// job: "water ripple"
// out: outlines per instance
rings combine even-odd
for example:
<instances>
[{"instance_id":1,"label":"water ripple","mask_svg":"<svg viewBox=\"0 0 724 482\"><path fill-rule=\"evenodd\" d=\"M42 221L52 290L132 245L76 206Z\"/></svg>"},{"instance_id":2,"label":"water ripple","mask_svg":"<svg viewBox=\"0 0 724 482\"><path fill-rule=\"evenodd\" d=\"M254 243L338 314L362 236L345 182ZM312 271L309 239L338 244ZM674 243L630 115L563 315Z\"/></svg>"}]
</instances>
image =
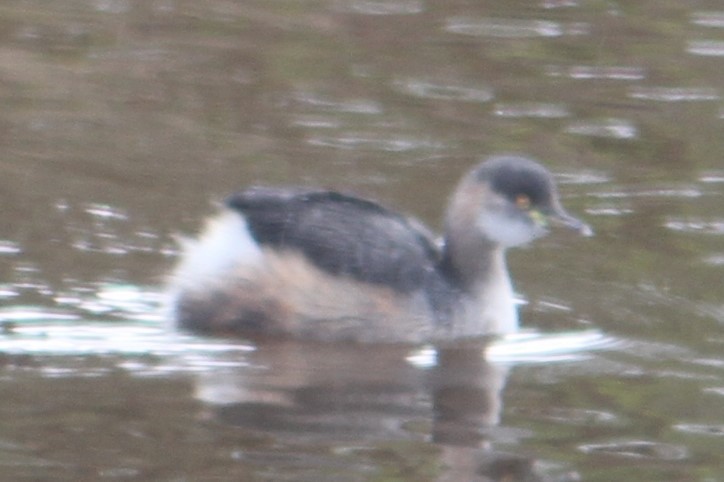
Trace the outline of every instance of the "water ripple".
<instances>
[{"instance_id":1,"label":"water ripple","mask_svg":"<svg viewBox=\"0 0 724 482\"><path fill-rule=\"evenodd\" d=\"M622 422L619 416L612 413L598 410L566 407L548 407L540 410L532 415L540 419L561 423L575 425L618 425Z\"/></svg>"},{"instance_id":2,"label":"water ripple","mask_svg":"<svg viewBox=\"0 0 724 482\"><path fill-rule=\"evenodd\" d=\"M89 203L84 208L85 212L99 219L105 219L128 220L128 215L121 210L115 207L109 205L96 203Z\"/></svg>"},{"instance_id":3,"label":"water ripple","mask_svg":"<svg viewBox=\"0 0 724 482\"><path fill-rule=\"evenodd\" d=\"M74 321L68 324L69 318L46 316L45 321L36 323L18 323L8 335L0 335L0 352L7 354L29 354L37 356L100 355L151 355L158 356L181 355L189 359L201 357L210 362L206 355L213 353L248 351L254 350L251 346L240 342L233 343L220 340L207 340L167 331L159 326L137 323L83 322ZM199 366L203 364L198 359L194 365Z\"/></svg>"},{"instance_id":4,"label":"water ripple","mask_svg":"<svg viewBox=\"0 0 724 482\"><path fill-rule=\"evenodd\" d=\"M691 13L691 22L696 25L707 27L720 28L724 28L724 11L699 11Z\"/></svg>"},{"instance_id":5,"label":"water ripple","mask_svg":"<svg viewBox=\"0 0 724 482\"><path fill-rule=\"evenodd\" d=\"M13 298L19 296L19 292L13 285L9 284L0 285L0 299L6 299Z\"/></svg>"},{"instance_id":6,"label":"water ripple","mask_svg":"<svg viewBox=\"0 0 724 482\"><path fill-rule=\"evenodd\" d=\"M421 149L438 149L443 147L442 143L429 140L402 136L384 137L379 134L350 133L331 136L317 136L309 138L307 141L310 145L334 148L348 150L376 150L390 152L403 152Z\"/></svg>"},{"instance_id":7,"label":"water ripple","mask_svg":"<svg viewBox=\"0 0 724 482\"><path fill-rule=\"evenodd\" d=\"M724 41L712 40L699 40L697 41L689 41L687 45L686 51L692 55L721 57L724 56Z\"/></svg>"},{"instance_id":8,"label":"water ripple","mask_svg":"<svg viewBox=\"0 0 724 482\"><path fill-rule=\"evenodd\" d=\"M511 38L556 37L564 35L564 28L560 23L540 20L527 20L496 18L451 17L447 19L444 29L449 32L463 35L483 37Z\"/></svg>"},{"instance_id":9,"label":"water ripple","mask_svg":"<svg viewBox=\"0 0 724 482\"><path fill-rule=\"evenodd\" d=\"M720 235L724 234L724 220L681 219L671 218L663 224L668 229L679 232L713 235Z\"/></svg>"},{"instance_id":10,"label":"water ripple","mask_svg":"<svg viewBox=\"0 0 724 482\"><path fill-rule=\"evenodd\" d=\"M593 216L624 216L633 213L633 209L627 208L622 208L610 206L605 207L589 208L585 209L585 212Z\"/></svg>"},{"instance_id":11,"label":"water ripple","mask_svg":"<svg viewBox=\"0 0 724 482\"><path fill-rule=\"evenodd\" d=\"M554 9L563 8L578 7L580 4L579 0L542 0L541 7L545 9Z\"/></svg>"},{"instance_id":12,"label":"water ripple","mask_svg":"<svg viewBox=\"0 0 724 482\"><path fill-rule=\"evenodd\" d=\"M699 178L699 181L703 183L724 183L724 171L713 171L715 172L710 172L702 174Z\"/></svg>"},{"instance_id":13,"label":"water ripple","mask_svg":"<svg viewBox=\"0 0 724 482\"><path fill-rule=\"evenodd\" d=\"M8 240L0 240L0 255L13 255L21 253L22 249L19 244Z\"/></svg>"},{"instance_id":14,"label":"water ripple","mask_svg":"<svg viewBox=\"0 0 724 482\"><path fill-rule=\"evenodd\" d=\"M476 86L475 87L442 83L418 79L410 79L406 80L399 80L394 83L398 90L404 93L415 96L429 99L484 103L490 101L494 96L492 90L486 87Z\"/></svg>"},{"instance_id":15,"label":"water ripple","mask_svg":"<svg viewBox=\"0 0 724 482\"><path fill-rule=\"evenodd\" d=\"M706 393L711 393L720 396L724 396L724 387L712 387L708 388L704 388L706 389L702 390Z\"/></svg>"},{"instance_id":16,"label":"water ripple","mask_svg":"<svg viewBox=\"0 0 724 482\"><path fill-rule=\"evenodd\" d=\"M669 102L709 101L719 100L720 96L717 90L712 88L693 88L675 87L671 88L659 87L637 87L630 90L628 97L636 99Z\"/></svg>"},{"instance_id":17,"label":"water ripple","mask_svg":"<svg viewBox=\"0 0 724 482\"><path fill-rule=\"evenodd\" d=\"M481 353L481 357L490 363L506 365L530 364L579 361L588 358L593 351L621 348L623 341L601 333L597 329L553 334L546 334L530 331L525 331L507 335L487 345ZM413 350L407 358L409 363L420 368L430 368L437 364L437 352L434 347L427 347Z\"/></svg>"},{"instance_id":18,"label":"water ripple","mask_svg":"<svg viewBox=\"0 0 724 482\"><path fill-rule=\"evenodd\" d=\"M522 332L508 335L490 344L486 349L486 359L491 362L502 363L543 363L561 361L573 361L585 358L592 352L598 350L612 349L621 346L622 341L596 330L588 330L553 334L544 334L532 332Z\"/></svg>"},{"instance_id":19,"label":"water ripple","mask_svg":"<svg viewBox=\"0 0 724 482\"><path fill-rule=\"evenodd\" d=\"M338 119L329 117L311 116L305 115L307 116L297 116L290 121L291 125L308 128L323 129L332 129L339 128L341 125Z\"/></svg>"},{"instance_id":20,"label":"water ripple","mask_svg":"<svg viewBox=\"0 0 724 482\"><path fill-rule=\"evenodd\" d=\"M527 117L530 118L564 118L570 116L570 112L563 104L543 103L500 103L495 105L494 114L500 117L521 118Z\"/></svg>"},{"instance_id":21,"label":"water ripple","mask_svg":"<svg viewBox=\"0 0 724 482\"><path fill-rule=\"evenodd\" d=\"M422 0L396 0L392 1L384 0L355 0L337 4L340 11L367 15L409 15L421 13L425 11L425 6Z\"/></svg>"},{"instance_id":22,"label":"water ripple","mask_svg":"<svg viewBox=\"0 0 724 482\"><path fill-rule=\"evenodd\" d=\"M95 8L97 10L105 13L118 14L126 13L130 8L130 0L95 0L92 4Z\"/></svg>"},{"instance_id":23,"label":"water ripple","mask_svg":"<svg viewBox=\"0 0 724 482\"><path fill-rule=\"evenodd\" d=\"M549 66L547 70L547 75L554 77L567 77L572 79L587 80L595 79L614 80L641 80L646 78L646 72L644 68L632 66L594 66L580 65L571 67Z\"/></svg>"},{"instance_id":24,"label":"water ripple","mask_svg":"<svg viewBox=\"0 0 724 482\"><path fill-rule=\"evenodd\" d=\"M708 256L704 259L704 263L714 266L724 266L724 253L720 253L716 254L713 254Z\"/></svg>"},{"instance_id":25,"label":"water ripple","mask_svg":"<svg viewBox=\"0 0 724 482\"><path fill-rule=\"evenodd\" d=\"M724 437L724 425L720 424L678 424L673 426L678 431L694 434L720 437Z\"/></svg>"},{"instance_id":26,"label":"water ripple","mask_svg":"<svg viewBox=\"0 0 724 482\"><path fill-rule=\"evenodd\" d=\"M595 454L610 455L630 458L664 460L682 460L688 458L688 452L685 446L653 442L642 440L636 440L632 441L621 441L597 444L585 444L578 447L583 453L595 455Z\"/></svg>"},{"instance_id":27,"label":"water ripple","mask_svg":"<svg viewBox=\"0 0 724 482\"><path fill-rule=\"evenodd\" d=\"M610 176L604 174L592 172L574 172L572 173L561 173L556 175L557 182L560 184L568 184L581 185L600 184L610 182L611 180Z\"/></svg>"},{"instance_id":28,"label":"water ripple","mask_svg":"<svg viewBox=\"0 0 724 482\"><path fill-rule=\"evenodd\" d=\"M366 99L338 99L326 98L317 94L308 92L299 92L294 95L294 100L301 103L316 108L337 113L346 113L375 115L383 113L382 105L375 101Z\"/></svg>"},{"instance_id":29,"label":"water ripple","mask_svg":"<svg viewBox=\"0 0 724 482\"><path fill-rule=\"evenodd\" d=\"M685 198L695 198L703 196L704 193L700 190L694 187L683 187L679 188L674 187L670 188L665 188L637 191L632 191L628 192L622 191L615 191L595 192L589 193L590 196L603 199L625 198L644 197L662 197Z\"/></svg>"},{"instance_id":30,"label":"water ripple","mask_svg":"<svg viewBox=\"0 0 724 482\"><path fill-rule=\"evenodd\" d=\"M594 137L610 138L615 139L635 139L639 137L638 129L631 121L624 119L609 118L609 119L585 121L576 122L565 128L565 132L572 134Z\"/></svg>"},{"instance_id":31,"label":"water ripple","mask_svg":"<svg viewBox=\"0 0 724 482\"><path fill-rule=\"evenodd\" d=\"M38 320L51 321L72 321L81 319L79 315L65 310L53 310L30 306L13 306L0 309L0 322L5 324L6 328L17 323L33 322ZM15 329L13 326L13 333Z\"/></svg>"}]
</instances>

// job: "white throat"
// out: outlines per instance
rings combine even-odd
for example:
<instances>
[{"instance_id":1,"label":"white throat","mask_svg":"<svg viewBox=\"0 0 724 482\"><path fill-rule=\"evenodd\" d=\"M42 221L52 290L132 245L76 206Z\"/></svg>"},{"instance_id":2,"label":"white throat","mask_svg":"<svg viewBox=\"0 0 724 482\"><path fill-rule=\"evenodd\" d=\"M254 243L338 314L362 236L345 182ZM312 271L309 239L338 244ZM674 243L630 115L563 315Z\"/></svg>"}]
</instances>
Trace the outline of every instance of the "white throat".
<instances>
[{"instance_id":1,"label":"white throat","mask_svg":"<svg viewBox=\"0 0 724 482\"><path fill-rule=\"evenodd\" d=\"M480 317L487 326L487 331L492 334L505 334L517 331L518 327L518 312L514 296L512 285L506 264L504 248L497 248L492 254L490 262L488 277L479 284L476 289L480 295L477 299L479 304L477 308Z\"/></svg>"}]
</instances>

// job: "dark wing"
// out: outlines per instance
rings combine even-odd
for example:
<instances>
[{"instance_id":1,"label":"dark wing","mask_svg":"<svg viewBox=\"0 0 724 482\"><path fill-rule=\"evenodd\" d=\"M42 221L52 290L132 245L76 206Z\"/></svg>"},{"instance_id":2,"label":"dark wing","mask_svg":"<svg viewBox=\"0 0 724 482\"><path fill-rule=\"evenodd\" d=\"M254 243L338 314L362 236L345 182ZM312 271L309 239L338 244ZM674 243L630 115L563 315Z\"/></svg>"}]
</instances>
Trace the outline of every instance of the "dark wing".
<instances>
[{"instance_id":1,"label":"dark wing","mask_svg":"<svg viewBox=\"0 0 724 482\"><path fill-rule=\"evenodd\" d=\"M410 292L422 286L435 268L439 255L431 235L416 223L373 202L329 191L313 191L259 188L253 188L230 196L226 202L227 206L244 214L252 235L258 243L278 249L296 250L302 253L315 265L328 273L349 277L359 281L385 285L403 292Z\"/></svg>"}]
</instances>

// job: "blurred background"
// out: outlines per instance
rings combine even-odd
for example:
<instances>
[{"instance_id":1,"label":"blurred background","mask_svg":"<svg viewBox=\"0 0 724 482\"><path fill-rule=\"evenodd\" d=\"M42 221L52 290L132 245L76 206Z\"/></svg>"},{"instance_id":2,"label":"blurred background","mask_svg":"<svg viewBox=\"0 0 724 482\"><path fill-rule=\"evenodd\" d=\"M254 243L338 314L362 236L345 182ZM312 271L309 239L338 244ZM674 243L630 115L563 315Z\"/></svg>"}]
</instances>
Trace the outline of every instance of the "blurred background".
<instances>
[{"instance_id":1,"label":"blurred background","mask_svg":"<svg viewBox=\"0 0 724 482\"><path fill-rule=\"evenodd\" d=\"M278 357L247 358L255 349L164 336L158 308L164 278L177 256L176 235L193 235L227 194L250 184L320 186L372 197L439 228L447 197L462 173L485 155L514 152L536 157L555 171L566 208L591 224L598 235L590 240L559 233L510 255L510 269L521 297L523 326L536 334L561 335L587 330L614 341L607 350L565 360L507 364L487 383L471 383L499 394L507 381L496 434L484 439L536 462L512 480L724 480L724 356L724 211L724 6L715 0L513 0L509 1L317 0L4 0L0 6L0 275L0 383L6 384L0 414L14 422L0 437L0 467L13 478L46 476L162 480L222 480L230 474L252 480L423 480L438 480L453 463L434 451L449 445L428 442L426 428L375 435L384 443L358 452L333 437L294 442L262 427L263 441L210 425L206 402L190 373L215 371L232 357L231 387L271 384L287 394L291 377L296 391L319 371L319 359L299 361L298 346L277 386L255 370L240 384L238 367L273 366ZM435 410L438 400L425 381L400 405ZM500 480L514 472L495 472L495 462L456 480ZM410 415L396 405L377 404L375 409L405 428ZM253 402L292 406L265 392ZM316 400L332 400L344 390L318 390ZM349 379L356 366L340 364L336 379ZM365 381L354 393L383 396ZM158 418L158 402L174 409ZM131 398L136 405L129 412L120 401ZM194 352L193 368L180 356ZM413 365L422 379L430 367ZM72 411L79 392L86 404ZM480 415L481 425L498 424ZM394 445L413 438L415 446Z\"/></svg>"}]
</instances>

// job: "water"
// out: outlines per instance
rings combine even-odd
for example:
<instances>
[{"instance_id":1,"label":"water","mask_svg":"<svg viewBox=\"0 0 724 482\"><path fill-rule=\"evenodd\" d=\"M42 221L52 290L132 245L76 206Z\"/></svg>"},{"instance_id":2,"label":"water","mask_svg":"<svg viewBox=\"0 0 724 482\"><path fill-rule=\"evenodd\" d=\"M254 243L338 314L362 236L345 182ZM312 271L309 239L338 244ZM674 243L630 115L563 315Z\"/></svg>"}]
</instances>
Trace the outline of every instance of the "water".
<instances>
[{"instance_id":1,"label":"water","mask_svg":"<svg viewBox=\"0 0 724 482\"><path fill-rule=\"evenodd\" d=\"M0 480L373 480L724 481L724 299L722 290L724 165L723 11L719 2L527 0L513 2L329 1L198 2L179 0L6 0L0 8L0 168L0 324ZM596 237L583 239L560 233L510 254L510 266L520 298L524 332L486 347L466 346L438 353L428 347L343 347L280 343L258 346L232 340L209 340L169 332L159 310L162 283L177 254L176 236L195 232L225 194L252 183L332 186L381 200L438 227L445 199L461 174L482 155L519 151L542 159L556 173L566 207L594 226Z\"/></svg>"}]
</instances>

